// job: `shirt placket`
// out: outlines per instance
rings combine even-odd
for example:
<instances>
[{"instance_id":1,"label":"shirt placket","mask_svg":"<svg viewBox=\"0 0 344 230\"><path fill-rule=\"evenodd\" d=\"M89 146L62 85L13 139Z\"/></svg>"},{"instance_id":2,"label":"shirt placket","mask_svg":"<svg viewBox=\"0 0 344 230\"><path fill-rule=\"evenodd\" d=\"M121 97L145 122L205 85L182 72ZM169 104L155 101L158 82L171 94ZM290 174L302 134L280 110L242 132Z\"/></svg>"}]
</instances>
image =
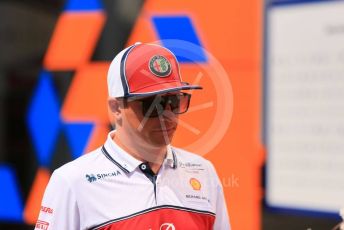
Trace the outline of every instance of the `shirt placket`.
<instances>
[{"instance_id":1,"label":"shirt placket","mask_svg":"<svg viewBox=\"0 0 344 230\"><path fill-rule=\"evenodd\" d=\"M159 200L161 200L160 195L161 178L164 173L165 169L165 165L163 164L157 174L154 174L154 173L147 162L140 164L139 169L140 167L141 172L150 180L153 186L153 190L154 194L155 205L159 205L160 204Z\"/></svg>"}]
</instances>

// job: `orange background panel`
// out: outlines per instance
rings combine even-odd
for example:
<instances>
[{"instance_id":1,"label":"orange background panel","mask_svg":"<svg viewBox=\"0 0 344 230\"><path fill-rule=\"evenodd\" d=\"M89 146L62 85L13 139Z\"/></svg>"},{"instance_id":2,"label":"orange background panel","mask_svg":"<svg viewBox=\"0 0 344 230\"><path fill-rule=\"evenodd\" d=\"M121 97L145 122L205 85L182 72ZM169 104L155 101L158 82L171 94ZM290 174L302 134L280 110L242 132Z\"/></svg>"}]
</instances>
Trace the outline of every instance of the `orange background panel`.
<instances>
[{"instance_id":1,"label":"orange background panel","mask_svg":"<svg viewBox=\"0 0 344 230\"><path fill-rule=\"evenodd\" d=\"M109 120L107 106L107 99L108 95L107 84L107 74L110 62L94 62L93 63L89 63L78 68L76 72L73 80L65 99L62 109L61 116L65 122L71 122L76 121L81 122L93 122L108 123Z\"/></svg>"},{"instance_id":2,"label":"orange background panel","mask_svg":"<svg viewBox=\"0 0 344 230\"><path fill-rule=\"evenodd\" d=\"M69 13L67 12L62 14L59 18L50 42L44 61L44 66L46 69L51 71L56 70L71 70L76 68L82 64L88 62L90 59L103 27L105 19L105 14L100 11L98 12L85 12L75 13L77 12Z\"/></svg>"},{"instance_id":3,"label":"orange background panel","mask_svg":"<svg viewBox=\"0 0 344 230\"><path fill-rule=\"evenodd\" d=\"M40 210L41 204L45 189L49 181L50 177L50 171L47 169L43 168L39 168L36 175L35 179L28 197L24 211L24 221L28 224L35 224L37 220Z\"/></svg>"}]
</instances>

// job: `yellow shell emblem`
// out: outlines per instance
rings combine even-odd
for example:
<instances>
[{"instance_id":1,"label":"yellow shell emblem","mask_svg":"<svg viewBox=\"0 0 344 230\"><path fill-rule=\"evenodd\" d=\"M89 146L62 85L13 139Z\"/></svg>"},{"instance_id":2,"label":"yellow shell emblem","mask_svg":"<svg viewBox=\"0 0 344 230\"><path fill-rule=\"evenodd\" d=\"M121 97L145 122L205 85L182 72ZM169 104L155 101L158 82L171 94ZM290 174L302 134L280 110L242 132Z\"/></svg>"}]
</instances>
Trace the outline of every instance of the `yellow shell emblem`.
<instances>
[{"instance_id":1,"label":"yellow shell emblem","mask_svg":"<svg viewBox=\"0 0 344 230\"><path fill-rule=\"evenodd\" d=\"M195 178L191 178L189 182L193 189L196 190L200 190L201 188L201 183Z\"/></svg>"}]
</instances>

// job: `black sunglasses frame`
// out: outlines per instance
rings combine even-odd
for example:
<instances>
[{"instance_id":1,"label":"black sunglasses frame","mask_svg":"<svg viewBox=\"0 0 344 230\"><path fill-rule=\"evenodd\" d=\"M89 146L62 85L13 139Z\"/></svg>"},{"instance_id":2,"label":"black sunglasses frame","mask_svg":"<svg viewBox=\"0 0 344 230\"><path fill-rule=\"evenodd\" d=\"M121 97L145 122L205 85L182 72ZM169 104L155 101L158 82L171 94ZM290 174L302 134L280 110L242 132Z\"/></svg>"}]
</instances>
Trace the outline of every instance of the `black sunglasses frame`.
<instances>
[{"instance_id":1,"label":"black sunglasses frame","mask_svg":"<svg viewBox=\"0 0 344 230\"><path fill-rule=\"evenodd\" d=\"M128 102L137 101L141 102L142 112L143 116L151 118L157 117L163 114L166 109L168 103L171 107L171 111L175 114L182 114L187 112L189 107L191 98L191 94L190 94L184 92L177 94L158 95L148 97L140 98L123 98L125 103L126 107ZM187 101L185 102L187 103L184 110L180 112L181 98L181 97L185 97ZM175 103L178 102L178 105L172 104Z\"/></svg>"}]
</instances>

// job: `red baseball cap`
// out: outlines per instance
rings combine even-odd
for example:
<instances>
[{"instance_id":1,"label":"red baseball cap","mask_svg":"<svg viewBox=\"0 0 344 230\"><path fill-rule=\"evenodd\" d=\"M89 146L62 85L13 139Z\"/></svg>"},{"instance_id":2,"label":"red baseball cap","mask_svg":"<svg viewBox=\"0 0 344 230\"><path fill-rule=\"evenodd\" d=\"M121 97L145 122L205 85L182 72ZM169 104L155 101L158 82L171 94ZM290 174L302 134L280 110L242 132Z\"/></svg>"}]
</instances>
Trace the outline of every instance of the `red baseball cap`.
<instances>
[{"instance_id":1,"label":"red baseball cap","mask_svg":"<svg viewBox=\"0 0 344 230\"><path fill-rule=\"evenodd\" d=\"M188 83L182 81L178 62L175 55L168 49L160 45L152 44L135 43L135 44L121 51L112 61L107 76L109 96L118 98L123 97L137 97L154 95L173 91L184 90L202 89L202 87L197 85L191 85Z\"/></svg>"}]
</instances>

